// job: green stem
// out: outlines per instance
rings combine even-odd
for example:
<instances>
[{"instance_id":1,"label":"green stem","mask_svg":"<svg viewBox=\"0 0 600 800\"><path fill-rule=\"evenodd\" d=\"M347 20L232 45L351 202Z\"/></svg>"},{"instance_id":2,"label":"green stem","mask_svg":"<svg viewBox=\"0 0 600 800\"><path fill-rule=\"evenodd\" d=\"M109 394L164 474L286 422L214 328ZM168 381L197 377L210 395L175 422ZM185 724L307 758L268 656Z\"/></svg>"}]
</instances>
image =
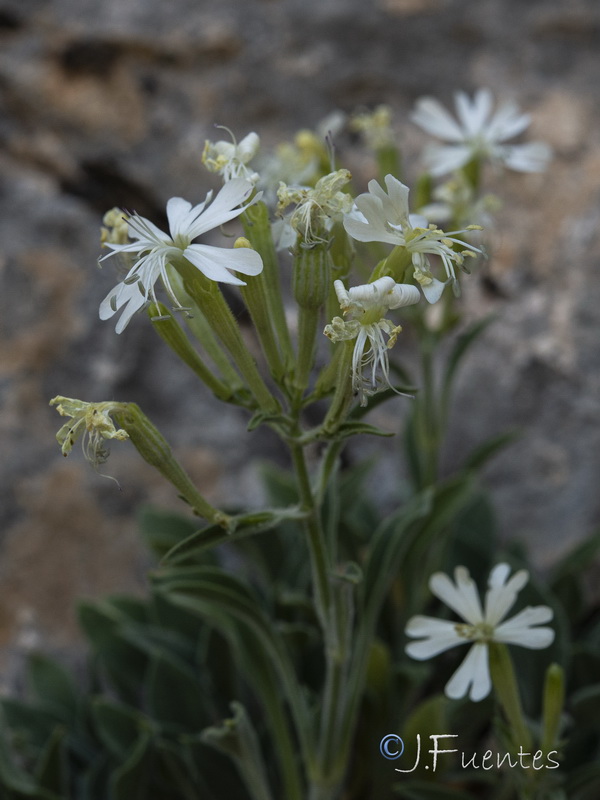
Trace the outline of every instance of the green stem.
<instances>
[{"instance_id":1,"label":"green stem","mask_svg":"<svg viewBox=\"0 0 600 800\"><path fill-rule=\"evenodd\" d=\"M227 401L232 397L233 390L215 376L196 351L168 308L162 304L151 304L148 310L154 329L165 342L187 366L191 368L195 373L220 400Z\"/></svg>"},{"instance_id":2,"label":"green stem","mask_svg":"<svg viewBox=\"0 0 600 800\"><path fill-rule=\"evenodd\" d=\"M262 410L268 413L277 413L279 407L277 402L262 379L255 362L243 341L239 328L229 306L223 297L217 283L206 278L192 265L182 258L175 265L184 280L185 288L206 318L212 328L228 350Z\"/></svg>"},{"instance_id":3,"label":"green stem","mask_svg":"<svg viewBox=\"0 0 600 800\"><path fill-rule=\"evenodd\" d=\"M283 363L273 328L269 309L265 283L264 272L248 281L247 285L240 287L241 294L249 311L260 341L266 359L273 377L279 384L286 373L286 369Z\"/></svg>"},{"instance_id":4,"label":"green stem","mask_svg":"<svg viewBox=\"0 0 600 800\"><path fill-rule=\"evenodd\" d=\"M317 330L322 309L327 299L331 284L331 257L325 243L306 248L301 241L295 250L293 268L293 293L299 307L298 330L298 355L294 378L294 387L301 395L308 385L315 358Z\"/></svg>"},{"instance_id":5,"label":"green stem","mask_svg":"<svg viewBox=\"0 0 600 800\"><path fill-rule=\"evenodd\" d=\"M222 375L224 382L235 392L245 387L243 383L224 352L207 320L191 297L184 289L182 277L175 269L167 266L169 281L181 306L190 310L185 319L186 326L191 332Z\"/></svg>"},{"instance_id":6,"label":"green stem","mask_svg":"<svg viewBox=\"0 0 600 800\"><path fill-rule=\"evenodd\" d=\"M347 341L340 344L342 352L338 362L337 380L333 397L322 425L322 428L325 434L333 435L346 416L347 412L352 400L351 373L351 369L354 346L354 341Z\"/></svg>"},{"instance_id":7,"label":"green stem","mask_svg":"<svg viewBox=\"0 0 600 800\"><path fill-rule=\"evenodd\" d=\"M115 414L115 418L128 434L131 441L145 461L155 468L176 488L197 514L223 527L227 528L231 520L229 516L212 506L198 491L185 471L174 457L167 441L136 404L128 403L123 411Z\"/></svg>"},{"instance_id":8,"label":"green stem","mask_svg":"<svg viewBox=\"0 0 600 800\"><path fill-rule=\"evenodd\" d=\"M524 750L530 750L532 742L531 735L525 721L513 664L507 646L501 643L493 642L489 644L490 673L495 692L503 708L511 728L513 743L518 746L522 746Z\"/></svg>"},{"instance_id":9,"label":"green stem","mask_svg":"<svg viewBox=\"0 0 600 800\"><path fill-rule=\"evenodd\" d=\"M290 448L296 476L300 501L302 506L308 513L304 523L309 548L314 586L316 611L326 637L329 627L329 612L331 601L331 592L329 578L329 568L325 543L320 520L319 510L316 506L302 446L292 443Z\"/></svg>"},{"instance_id":10,"label":"green stem","mask_svg":"<svg viewBox=\"0 0 600 800\"><path fill-rule=\"evenodd\" d=\"M315 358L317 330L319 321L320 313L319 309L298 307L298 355L296 368L294 376L294 387L302 394L308 385Z\"/></svg>"},{"instance_id":11,"label":"green stem","mask_svg":"<svg viewBox=\"0 0 600 800\"><path fill-rule=\"evenodd\" d=\"M280 278L280 268L271 233L268 209L263 202L258 202L247 208L241 218L246 236L256 250L262 257L264 268L262 273L268 308L283 355L283 360L288 368L293 362L294 358L290 335L285 315L285 308L282 297Z\"/></svg>"}]
</instances>

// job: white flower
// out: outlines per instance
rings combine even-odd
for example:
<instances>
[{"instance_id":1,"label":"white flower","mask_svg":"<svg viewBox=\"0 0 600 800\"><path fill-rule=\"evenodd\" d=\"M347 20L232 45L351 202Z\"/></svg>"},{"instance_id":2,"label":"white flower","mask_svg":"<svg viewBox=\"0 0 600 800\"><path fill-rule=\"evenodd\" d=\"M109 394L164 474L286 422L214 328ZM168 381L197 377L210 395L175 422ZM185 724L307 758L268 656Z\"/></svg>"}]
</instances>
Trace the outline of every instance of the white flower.
<instances>
[{"instance_id":1,"label":"white flower","mask_svg":"<svg viewBox=\"0 0 600 800\"><path fill-rule=\"evenodd\" d=\"M456 238L479 226L470 226L465 229L446 233L433 225L413 227L414 216L411 221L408 202L409 188L389 174L385 178L387 194L375 179L368 183L369 192L359 195L355 201L355 210L344 217L344 226L348 234L359 241L368 242L376 241L389 243L406 248L411 253L415 280L420 284L427 301L433 303L439 299L446 283L451 282L456 290L458 286L454 266L462 266L465 256L472 256L481 249L472 246L459 252L453 249L454 244L464 246L464 242ZM428 254L440 256L448 279L443 283L432 276ZM422 219L420 225L426 225L426 220Z\"/></svg>"},{"instance_id":2,"label":"white flower","mask_svg":"<svg viewBox=\"0 0 600 800\"><path fill-rule=\"evenodd\" d=\"M239 216L250 203L240 206L252 194L253 186L242 178L227 182L209 205L213 192L208 193L205 201L195 206L181 198L171 198L166 206L170 234L165 233L144 217L134 214L128 218L129 237L135 241L123 245L108 243L104 245L112 250L103 260L119 253L134 254L138 257L123 281L111 290L100 306L100 319L108 319L124 307L123 312L116 326L117 333L121 333L129 322L134 313L150 301L156 302L154 285L159 276L176 306L180 306L169 282L167 267L183 257L211 280L244 286L243 281L231 274L230 269L253 277L262 271L263 265L259 253L248 249L227 249L201 244L191 244L193 239Z\"/></svg>"},{"instance_id":3,"label":"white flower","mask_svg":"<svg viewBox=\"0 0 600 800\"><path fill-rule=\"evenodd\" d=\"M508 140L522 133L530 124L530 115L521 113L514 103L505 103L492 114L493 96L489 89L478 89L472 100L463 91L455 94L456 119L435 99L428 97L419 99L411 116L412 121L429 133L451 144L445 145L432 145L426 150L425 159L428 167L433 175L439 176L462 167L475 158L487 159L495 163L501 163L517 171L530 172L543 171L551 157L551 150L547 144L541 142L513 145L503 144Z\"/></svg>"},{"instance_id":4,"label":"white flower","mask_svg":"<svg viewBox=\"0 0 600 800\"><path fill-rule=\"evenodd\" d=\"M296 204L294 211L284 219L300 237L304 245L309 246L327 243L326 235L336 221L341 221L343 214L348 213L353 203L351 196L340 190L351 180L351 173L345 169L339 169L320 178L314 188L298 186L288 186L282 182L277 193L279 201L278 208L280 213L291 204Z\"/></svg>"},{"instance_id":5,"label":"white flower","mask_svg":"<svg viewBox=\"0 0 600 800\"><path fill-rule=\"evenodd\" d=\"M367 398L377 392L383 383L385 387L393 388L390 383L388 350L394 345L401 327L384 318L387 311L416 303L420 298L418 289L412 285L398 284L388 275L368 284L354 287L347 290L341 280L335 280L334 286L343 314L351 318L346 321L339 317L335 317L330 324L325 327L324 334L334 342L347 341L356 339L352 361L352 386L354 393L358 394L361 406L367 405ZM370 377L365 377L362 371L371 367ZM386 344L384 338L384 332L389 337Z\"/></svg>"},{"instance_id":6,"label":"white flower","mask_svg":"<svg viewBox=\"0 0 600 800\"><path fill-rule=\"evenodd\" d=\"M455 568L455 585L445 573L436 573L430 578L429 587L435 595L466 621L466 624L417 615L409 620L406 630L407 636L422 639L406 646L406 653L417 660L425 660L458 645L472 643L470 650L460 666L445 687L446 695L454 699L464 697L468 692L471 700L478 701L487 696L492 688L488 660L488 642L514 644L533 649L542 649L549 646L554 639L554 631L547 627L537 627L552 620L553 612L548 606L527 607L510 619L502 622L516 600L518 593L528 581L528 572L522 569L509 579L510 567L503 563L494 567L489 577L484 610L481 605L476 586L465 566Z\"/></svg>"},{"instance_id":7,"label":"white flower","mask_svg":"<svg viewBox=\"0 0 600 800\"><path fill-rule=\"evenodd\" d=\"M237 178L244 178L254 185L258 182L260 177L258 173L251 170L247 166L257 153L260 146L260 138L255 132L251 132L238 143L232 133L228 131L232 138L232 142L220 141L213 143L206 139L202 158L202 162L210 172L217 173L223 176L224 183Z\"/></svg>"}]
</instances>

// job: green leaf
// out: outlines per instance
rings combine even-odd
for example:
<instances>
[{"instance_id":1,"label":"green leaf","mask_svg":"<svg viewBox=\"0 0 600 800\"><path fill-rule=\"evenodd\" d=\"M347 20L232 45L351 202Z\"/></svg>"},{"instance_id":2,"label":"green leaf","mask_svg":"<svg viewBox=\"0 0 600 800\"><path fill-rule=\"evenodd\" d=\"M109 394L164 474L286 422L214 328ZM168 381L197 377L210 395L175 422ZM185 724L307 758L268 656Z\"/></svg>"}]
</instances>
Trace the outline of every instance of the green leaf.
<instances>
[{"instance_id":1,"label":"green leaf","mask_svg":"<svg viewBox=\"0 0 600 800\"><path fill-rule=\"evenodd\" d=\"M192 732L197 731L206 725L209 721L204 705L200 682L192 670L167 653L161 653L153 658L146 683L146 696L151 714L164 726L172 727L173 729Z\"/></svg>"},{"instance_id":2,"label":"green leaf","mask_svg":"<svg viewBox=\"0 0 600 800\"><path fill-rule=\"evenodd\" d=\"M285 521L303 519L306 514L297 507L259 511L232 517L233 532L225 532L220 525L210 525L200 530L196 531L171 549L164 557L164 562L170 564L178 564L194 559L206 550L221 544L234 542L272 529Z\"/></svg>"},{"instance_id":3,"label":"green leaf","mask_svg":"<svg viewBox=\"0 0 600 800\"><path fill-rule=\"evenodd\" d=\"M111 683L125 700L136 705L139 701L141 681L148 664L148 658L139 648L128 641L123 632L128 621L127 617L115 608L108 601L97 603L81 602L78 609L79 622L89 640L97 660Z\"/></svg>"},{"instance_id":4,"label":"green leaf","mask_svg":"<svg viewBox=\"0 0 600 800\"><path fill-rule=\"evenodd\" d=\"M78 696L75 685L70 676L62 667L44 655L35 653L28 658L28 682L30 691L39 706L46 709L60 720L67 722L74 720L78 710Z\"/></svg>"},{"instance_id":5,"label":"green leaf","mask_svg":"<svg viewBox=\"0 0 600 800\"><path fill-rule=\"evenodd\" d=\"M73 800L98 800L107 796L107 788L109 765L109 759L106 753L102 753L93 759L85 769L77 778L74 791Z\"/></svg>"},{"instance_id":6,"label":"green leaf","mask_svg":"<svg viewBox=\"0 0 600 800\"><path fill-rule=\"evenodd\" d=\"M453 382L456 372L461 362L469 350L471 346L476 340L489 326L497 317L493 314L472 323L462 334L458 336L451 351L446 363L446 369L443 382L442 399L443 405L447 405Z\"/></svg>"},{"instance_id":7,"label":"green leaf","mask_svg":"<svg viewBox=\"0 0 600 800\"><path fill-rule=\"evenodd\" d=\"M294 667L280 637L260 607L253 592L236 577L216 568L204 567L185 567L164 571L154 578L156 590L167 593L172 602L192 611L220 630L240 653L239 666L246 670L250 659L257 665L250 675L251 684L260 682L260 693L271 713L272 723L277 726L278 735L275 739L284 757L290 758L289 765L296 762L288 740L289 732L281 716L281 697L277 694L282 690L290 706L306 763L310 763L313 741L305 700L296 681ZM286 775L291 775L291 765L286 771Z\"/></svg>"},{"instance_id":8,"label":"green leaf","mask_svg":"<svg viewBox=\"0 0 600 800\"><path fill-rule=\"evenodd\" d=\"M17 700L6 698L1 701L3 716L7 726L24 742L38 752L41 751L57 726L56 716L47 710L34 705L23 703Z\"/></svg>"},{"instance_id":9,"label":"green leaf","mask_svg":"<svg viewBox=\"0 0 600 800\"><path fill-rule=\"evenodd\" d=\"M197 521L172 512L160 510L150 507L143 507L137 516L143 541L161 559L170 549L193 533L197 530Z\"/></svg>"},{"instance_id":10,"label":"green leaf","mask_svg":"<svg viewBox=\"0 0 600 800\"><path fill-rule=\"evenodd\" d=\"M575 692L570 699L570 713L574 720L576 729L587 725L597 729L600 716L600 682L594 685L585 687Z\"/></svg>"},{"instance_id":11,"label":"green leaf","mask_svg":"<svg viewBox=\"0 0 600 800\"><path fill-rule=\"evenodd\" d=\"M479 470L492 458L499 452L517 440L521 435L520 430L509 430L494 436L472 450L472 451L465 461L464 466L464 470Z\"/></svg>"},{"instance_id":12,"label":"green leaf","mask_svg":"<svg viewBox=\"0 0 600 800\"><path fill-rule=\"evenodd\" d=\"M233 760L244 779L245 784L254 800L270 800L272 796L269 786L265 764L259 744L258 737L244 706L238 702L232 702L233 717L225 720L218 726L214 726L203 730L201 740L226 754Z\"/></svg>"},{"instance_id":13,"label":"green leaf","mask_svg":"<svg viewBox=\"0 0 600 800\"><path fill-rule=\"evenodd\" d=\"M67 756L65 744L66 734L66 728L56 728L49 740L36 766L35 777L40 787L55 793L61 797L67 796L68 788Z\"/></svg>"},{"instance_id":14,"label":"green leaf","mask_svg":"<svg viewBox=\"0 0 600 800\"><path fill-rule=\"evenodd\" d=\"M597 530L579 544L575 545L559 563L555 566L552 576L552 583L569 574L578 574L590 566L593 561L600 550L600 530Z\"/></svg>"},{"instance_id":15,"label":"green leaf","mask_svg":"<svg viewBox=\"0 0 600 800\"><path fill-rule=\"evenodd\" d=\"M31 776L27 774L16 766L6 744L4 735L0 739L0 787L11 791L18 792L24 795L34 797L37 788L36 783Z\"/></svg>"},{"instance_id":16,"label":"green leaf","mask_svg":"<svg viewBox=\"0 0 600 800\"><path fill-rule=\"evenodd\" d=\"M112 773L110 781L111 800L148 800L148 788L151 778L151 769L150 750L151 736L149 732L144 732L140 736L136 744L124 763Z\"/></svg>"},{"instance_id":17,"label":"green leaf","mask_svg":"<svg viewBox=\"0 0 600 800\"><path fill-rule=\"evenodd\" d=\"M362 434L373 435L381 437L392 437L396 435L395 432L389 432L372 425L358 421L347 421L340 425L335 432L335 438L339 439L343 439Z\"/></svg>"},{"instance_id":18,"label":"green leaf","mask_svg":"<svg viewBox=\"0 0 600 800\"><path fill-rule=\"evenodd\" d=\"M95 732L107 750L115 757L121 760L124 753L130 750L137 741L143 729L148 728L149 723L140 713L125 706L103 698L95 698L92 702L90 708L92 722Z\"/></svg>"},{"instance_id":19,"label":"green leaf","mask_svg":"<svg viewBox=\"0 0 600 800\"><path fill-rule=\"evenodd\" d=\"M483 585L494 562L495 552L497 548L497 525L495 511L487 492L475 490L471 498L458 513L452 527L452 533L447 546L444 562L444 569L451 574L458 564L467 567L475 580Z\"/></svg>"}]
</instances>

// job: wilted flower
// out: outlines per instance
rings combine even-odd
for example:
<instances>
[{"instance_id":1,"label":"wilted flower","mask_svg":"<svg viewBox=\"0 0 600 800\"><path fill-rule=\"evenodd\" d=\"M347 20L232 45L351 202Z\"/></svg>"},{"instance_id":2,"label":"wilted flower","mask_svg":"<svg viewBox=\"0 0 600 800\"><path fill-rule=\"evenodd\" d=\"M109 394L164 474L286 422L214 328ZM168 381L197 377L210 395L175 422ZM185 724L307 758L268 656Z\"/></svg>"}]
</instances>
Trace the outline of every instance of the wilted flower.
<instances>
[{"instance_id":1,"label":"wilted flower","mask_svg":"<svg viewBox=\"0 0 600 800\"><path fill-rule=\"evenodd\" d=\"M341 308L348 321L336 316L325 328L324 333L334 342L347 341L356 339L352 361L352 383L353 393L358 394L361 406L367 405L367 398L375 393L381 388L392 388L389 377L389 363L388 350L395 344L398 334L403 330L384 317L389 310L413 304L419 301L420 295L418 289L412 285L398 284L388 275L371 283L351 288L347 291L341 280L335 280L334 287ZM370 368L370 376L366 377L362 372ZM388 337L388 342L384 338L384 332Z\"/></svg>"},{"instance_id":2,"label":"wilted flower","mask_svg":"<svg viewBox=\"0 0 600 800\"><path fill-rule=\"evenodd\" d=\"M115 439L121 441L130 438L125 430L116 428L109 414L117 411L123 411L124 403L110 402L90 403L61 396L57 396L50 401L51 406L55 405L60 415L72 417L72 421L66 422L55 435L65 457L70 453L77 439L82 436L82 448L85 458L96 468L107 460L109 453L109 440Z\"/></svg>"},{"instance_id":3,"label":"wilted flower","mask_svg":"<svg viewBox=\"0 0 600 800\"><path fill-rule=\"evenodd\" d=\"M286 217L286 222L300 237L303 243L308 247L327 242L326 235L336 221L341 221L343 214L349 212L353 202L351 196L341 190L351 179L350 171L341 169L320 178L314 188L288 186L281 182L278 192L278 211L281 212L291 204L296 204L294 211Z\"/></svg>"},{"instance_id":4,"label":"wilted flower","mask_svg":"<svg viewBox=\"0 0 600 800\"><path fill-rule=\"evenodd\" d=\"M462 230L445 232L434 225L428 225L424 218L414 228L415 218L410 216L408 201L409 189L389 173L385 178L388 194L375 179L368 183L369 192L359 195L355 201L355 209L344 217L344 226L348 234L356 240L366 242L380 241L403 247L411 254L414 271L413 277L420 284L426 299L431 303L438 301L447 282L451 282L457 288L455 266L462 267L465 257L471 257L482 250L466 244L457 237L479 227L471 225ZM428 255L440 256L446 272L447 281L442 283L432 275ZM455 243L466 248L460 251L453 249Z\"/></svg>"},{"instance_id":5,"label":"wilted flower","mask_svg":"<svg viewBox=\"0 0 600 800\"><path fill-rule=\"evenodd\" d=\"M165 233L144 217L134 214L128 220L129 237L135 241L124 244L104 243L111 251L103 260L117 253L134 254L138 257L124 280L111 290L100 306L100 319L108 319L125 307L116 327L117 334L122 332L134 314L149 301L157 302L154 286L159 276L176 306L180 305L168 279L167 267L183 257L210 280L244 286L243 281L231 274L230 270L253 276L259 274L264 266L258 253L249 249L227 249L201 244L191 244L193 239L239 216L250 203L240 205L251 196L254 187L245 180L238 177L225 184L210 204L212 192L208 193L204 202L195 206L181 198L171 198L166 206L170 234Z\"/></svg>"},{"instance_id":6,"label":"wilted flower","mask_svg":"<svg viewBox=\"0 0 600 800\"><path fill-rule=\"evenodd\" d=\"M512 169L525 172L543 171L552 155L547 143L540 142L512 145L503 144L508 140L523 132L530 124L530 115L521 113L514 103L504 103L492 114L493 98L491 90L483 88L477 91L472 100L462 91L455 94L456 119L435 99L428 97L419 99L411 116L413 122L437 138L451 143L447 145L432 145L425 151L425 161L432 174L438 176L460 168L476 158L503 164Z\"/></svg>"},{"instance_id":7,"label":"wilted flower","mask_svg":"<svg viewBox=\"0 0 600 800\"><path fill-rule=\"evenodd\" d=\"M514 644L533 649L542 649L550 645L554 638L554 631L547 627L538 627L552 620L553 612L548 606L527 607L509 620L502 622L516 600L518 593L528 581L528 571L520 570L509 579L510 566L502 562L493 568L489 578L484 610L481 605L476 585L465 566L455 568L455 584L445 573L436 573L430 577L430 591L464 619L465 624L423 616L416 616L409 620L406 630L407 636L422 639L407 645L406 653L417 660L425 660L458 645L473 644L467 655L445 687L446 695L454 699L464 697L468 692L471 700L478 701L489 695L491 687L488 647L490 642Z\"/></svg>"},{"instance_id":8,"label":"wilted flower","mask_svg":"<svg viewBox=\"0 0 600 800\"><path fill-rule=\"evenodd\" d=\"M247 166L257 153L260 146L260 140L258 134L251 132L238 143L232 133L229 131L232 138L232 142L220 141L214 143L206 140L202 158L202 162L210 172L221 174L225 183L236 178L243 178L255 185L261 177Z\"/></svg>"}]
</instances>

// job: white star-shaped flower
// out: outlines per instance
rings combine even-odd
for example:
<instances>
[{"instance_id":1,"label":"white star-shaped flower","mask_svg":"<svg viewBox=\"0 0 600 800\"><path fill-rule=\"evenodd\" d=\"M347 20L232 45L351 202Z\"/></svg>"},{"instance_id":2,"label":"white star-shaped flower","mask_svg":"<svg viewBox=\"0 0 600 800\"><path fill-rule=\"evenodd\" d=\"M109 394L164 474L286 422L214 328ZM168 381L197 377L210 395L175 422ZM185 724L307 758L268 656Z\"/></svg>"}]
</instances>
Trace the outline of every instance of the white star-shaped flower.
<instances>
[{"instance_id":1,"label":"white star-shaped flower","mask_svg":"<svg viewBox=\"0 0 600 800\"><path fill-rule=\"evenodd\" d=\"M369 191L356 197L354 210L344 217L344 227L349 235L356 240L366 242L378 241L404 247L411 253L415 280L420 284L427 301L433 303L439 299L446 284L450 281L456 288L457 282L454 265L462 266L465 256L472 256L481 249L469 245L467 249L464 242L457 237L478 226L470 226L463 230L445 232L428 223L425 219L410 215L408 201L409 189L389 173L385 178L387 193L376 180L371 180L368 185ZM428 254L440 256L448 279L444 283L432 276ZM462 251L453 250L454 243L466 248Z\"/></svg>"},{"instance_id":2,"label":"white star-shaped flower","mask_svg":"<svg viewBox=\"0 0 600 800\"><path fill-rule=\"evenodd\" d=\"M530 115L521 113L516 104L508 103L501 105L492 113L493 97L490 89L478 89L472 100L464 91L455 94L456 119L435 99L428 97L419 99L411 116L413 122L435 137L449 143L445 145L431 145L425 152L425 161L432 174L438 176L459 169L475 158L479 158L503 164L512 169L525 172L543 171L551 157L551 149L546 143L540 142L512 145L504 143L523 132L530 123Z\"/></svg>"},{"instance_id":3,"label":"white star-shaped flower","mask_svg":"<svg viewBox=\"0 0 600 800\"><path fill-rule=\"evenodd\" d=\"M123 281L111 290L100 306L100 319L107 319L124 308L115 331L121 333L135 313L150 301L156 302L155 284L159 277L177 307L178 301L170 285L167 269L168 265L176 265L178 259L184 258L211 280L230 284L245 285L243 281L231 274L230 270L251 276L259 274L264 266L259 253L247 248L228 249L202 244L191 244L195 238L239 216L250 203L243 204L253 192L252 185L239 177L226 183L211 202L212 192L207 193L205 201L195 206L180 197L170 198L166 208L169 225L169 234L162 231L145 217L134 214L127 219L130 238L135 241L125 244L104 244L113 251L101 260L119 253L132 254L138 257Z\"/></svg>"},{"instance_id":4,"label":"white star-shaped flower","mask_svg":"<svg viewBox=\"0 0 600 800\"><path fill-rule=\"evenodd\" d=\"M527 607L510 619L503 621L529 577L527 571L521 570L510 577L510 566L502 562L494 567L490 575L483 610L475 583L465 567L457 567L454 574L455 584L445 573L436 573L430 579L429 585L432 592L462 618L465 624L416 615L407 624L406 633L409 637L421 639L406 646L406 653L417 660L426 660L458 645L472 644L467 656L446 685L445 692L448 697L457 699L469 694L471 700L478 701L486 697L491 689L488 649L489 642L513 644L532 649L543 649L552 643L555 633L550 627L538 627L552 620L553 610L547 606Z\"/></svg>"},{"instance_id":5,"label":"white star-shaped flower","mask_svg":"<svg viewBox=\"0 0 600 800\"><path fill-rule=\"evenodd\" d=\"M421 298L418 289L412 285L398 284L388 275L368 284L354 287L347 290L341 280L335 280L334 286L339 303L344 315L349 317L348 321L336 316L323 332L334 342L356 340L352 360L352 391L359 396L360 404L366 406L368 397L379 391L383 382L384 388L392 388L389 377L389 362L388 351L395 343L401 328L385 318L387 311L416 303ZM366 377L363 372L370 367L370 376ZM388 337L387 344L384 338L384 332Z\"/></svg>"}]
</instances>

